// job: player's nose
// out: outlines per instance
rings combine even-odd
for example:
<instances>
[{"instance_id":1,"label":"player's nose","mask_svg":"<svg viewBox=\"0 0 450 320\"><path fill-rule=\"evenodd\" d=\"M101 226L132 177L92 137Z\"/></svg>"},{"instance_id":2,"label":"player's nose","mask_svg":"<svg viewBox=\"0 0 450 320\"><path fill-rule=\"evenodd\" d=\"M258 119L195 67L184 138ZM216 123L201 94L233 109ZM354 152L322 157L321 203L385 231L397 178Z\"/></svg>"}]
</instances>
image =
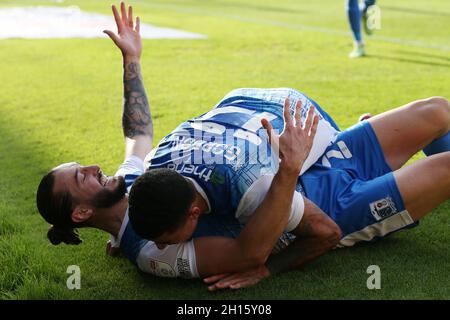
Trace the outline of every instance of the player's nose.
<instances>
[{"instance_id":1,"label":"player's nose","mask_svg":"<svg viewBox=\"0 0 450 320\"><path fill-rule=\"evenodd\" d=\"M81 169L83 173L93 174L95 175L99 173L100 169L101 168L97 165L91 165L89 166L85 166L81 167Z\"/></svg>"}]
</instances>

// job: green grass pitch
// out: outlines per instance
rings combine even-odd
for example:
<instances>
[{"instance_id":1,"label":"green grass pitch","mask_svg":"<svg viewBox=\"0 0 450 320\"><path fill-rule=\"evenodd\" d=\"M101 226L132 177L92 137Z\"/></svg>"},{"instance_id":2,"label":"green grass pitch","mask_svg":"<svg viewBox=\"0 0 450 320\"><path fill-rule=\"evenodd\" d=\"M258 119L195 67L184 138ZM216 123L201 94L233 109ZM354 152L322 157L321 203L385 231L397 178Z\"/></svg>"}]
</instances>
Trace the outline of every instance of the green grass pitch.
<instances>
[{"instance_id":1,"label":"green grass pitch","mask_svg":"<svg viewBox=\"0 0 450 320\"><path fill-rule=\"evenodd\" d=\"M122 74L121 56L111 41L106 39L19 40L0 40L0 169L0 298L5 299L383 299L450 299L450 203L443 204L423 220L419 228L398 233L375 244L335 250L301 270L270 278L249 289L210 294L200 280L163 279L141 274L125 259L108 257L105 253L106 234L93 230L82 230L83 244L79 246L52 246L46 239L47 225L38 214L35 205L36 187L42 175L60 162L75 161L85 164L100 164L106 174L113 174L123 159L124 147L121 128ZM379 1L382 11L382 28L371 39L365 38L368 57L357 60L347 59L352 44L347 24L343 1L328 0L312 1L282 0L150 0L130 2L144 22L206 34L207 40L145 40L142 61L144 78L154 118L156 143L181 121L205 112L230 90L239 87L294 87L312 97L330 113L342 128L350 127L363 112L378 113L414 100L435 95L450 97L450 2L442 0L403 0ZM68 0L63 3L52 1L5 1L0 2L0 7L33 5L78 6L85 11L109 14L112 1ZM81 269L81 290L68 290L66 285L68 265L79 265ZM381 269L381 290L367 290L368 265L378 265Z\"/></svg>"}]
</instances>

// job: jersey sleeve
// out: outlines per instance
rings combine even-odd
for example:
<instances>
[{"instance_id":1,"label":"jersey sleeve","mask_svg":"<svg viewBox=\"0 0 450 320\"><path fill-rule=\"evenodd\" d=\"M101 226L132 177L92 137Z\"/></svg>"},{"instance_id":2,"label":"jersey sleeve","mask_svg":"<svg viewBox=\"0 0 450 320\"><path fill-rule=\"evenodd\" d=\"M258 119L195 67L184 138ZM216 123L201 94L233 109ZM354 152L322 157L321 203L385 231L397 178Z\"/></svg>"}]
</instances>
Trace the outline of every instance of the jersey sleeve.
<instances>
[{"instance_id":1,"label":"jersey sleeve","mask_svg":"<svg viewBox=\"0 0 450 320\"><path fill-rule=\"evenodd\" d=\"M250 218L262 202L270 188L274 175L263 175L255 182L252 185L243 196L236 212L236 218L243 224L247 223ZM295 191L293 197L290 215L287 225L284 231L289 232L296 228L302 219L304 212L304 201L301 193Z\"/></svg>"},{"instance_id":2,"label":"jersey sleeve","mask_svg":"<svg viewBox=\"0 0 450 320\"><path fill-rule=\"evenodd\" d=\"M115 175L115 176L119 176L136 175L138 176L144 173L145 169L144 167L144 163L142 159L134 155L130 155L132 156L127 157L124 162L120 165Z\"/></svg>"},{"instance_id":3,"label":"jersey sleeve","mask_svg":"<svg viewBox=\"0 0 450 320\"><path fill-rule=\"evenodd\" d=\"M136 261L138 266L141 271L152 274L157 276L168 277L195 278L199 277L196 264L195 248L194 247L193 240L188 242L166 246L163 250L158 249L155 243L149 241L141 250Z\"/></svg>"}]
</instances>

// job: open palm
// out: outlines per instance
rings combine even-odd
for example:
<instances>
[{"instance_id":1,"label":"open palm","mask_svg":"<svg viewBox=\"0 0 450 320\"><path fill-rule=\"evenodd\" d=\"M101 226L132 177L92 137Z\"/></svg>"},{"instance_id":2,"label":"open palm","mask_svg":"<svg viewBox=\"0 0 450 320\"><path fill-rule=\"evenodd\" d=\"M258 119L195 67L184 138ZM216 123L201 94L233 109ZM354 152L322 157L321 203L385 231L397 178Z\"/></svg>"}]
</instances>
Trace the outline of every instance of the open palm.
<instances>
[{"instance_id":1,"label":"open palm","mask_svg":"<svg viewBox=\"0 0 450 320\"><path fill-rule=\"evenodd\" d=\"M115 5L112 5L112 9L117 26L118 32L117 36L113 31L107 30L104 31L114 42L119 48L124 56L130 56L140 58L142 51L141 38L140 33L140 21L139 17L136 18L136 22L134 25L133 18L132 6L128 6L128 15L126 11L125 5L122 1L120 4L121 15L118 11Z\"/></svg>"}]
</instances>

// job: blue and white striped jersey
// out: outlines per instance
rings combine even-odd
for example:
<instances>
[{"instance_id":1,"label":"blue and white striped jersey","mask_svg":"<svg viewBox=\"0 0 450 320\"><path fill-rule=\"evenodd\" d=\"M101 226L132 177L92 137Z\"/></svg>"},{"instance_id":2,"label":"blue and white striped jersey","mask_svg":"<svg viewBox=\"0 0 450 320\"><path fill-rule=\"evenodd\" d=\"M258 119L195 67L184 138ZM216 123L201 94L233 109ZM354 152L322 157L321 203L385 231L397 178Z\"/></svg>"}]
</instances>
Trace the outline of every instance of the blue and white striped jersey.
<instances>
[{"instance_id":1,"label":"blue and white striped jersey","mask_svg":"<svg viewBox=\"0 0 450 320\"><path fill-rule=\"evenodd\" d=\"M270 121L275 131L281 132L284 126L283 113L284 99L289 97L291 105L291 113L293 113L297 99L302 101L301 113L303 121L311 105L316 105L316 112L319 116L319 125L312 149L302 169L302 173L316 162L326 149L334 140L338 132L337 127L328 115L313 101L303 94L293 89L281 88L277 89L237 89L225 96L211 111L182 123L159 143L147 169L164 168L173 169L191 180L210 206L211 213L215 215L230 215L245 223L264 198L278 167L279 160L268 144L267 135L261 124L261 119L265 118ZM291 231L298 225L303 213L303 200L299 191L294 196L291 215L286 231ZM201 235L201 229L195 233Z\"/></svg>"},{"instance_id":2,"label":"blue and white striped jersey","mask_svg":"<svg viewBox=\"0 0 450 320\"><path fill-rule=\"evenodd\" d=\"M197 118L192 119L182 124L160 142L153 155L149 169L161 167L172 168L193 181L198 190L209 204L212 214L201 216L193 238L205 236L219 236L236 237L249 217L264 198L278 167L278 161L267 146L265 134L260 132L260 119L264 117L270 120L274 129L281 131L283 126L282 108L285 97L290 97L292 110L298 98L302 100L302 112L303 118L310 105L314 104L320 116L319 128L313 145L313 149L301 171L306 170L322 155L323 151L334 139L338 131L337 127L328 115L313 101L297 91L289 89L238 89L229 94L211 111ZM142 271L159 276L192 278L199 276L197 271L195 251L193 240L183 243L168 246L161 250L151 241L140 238L132 228L126 214L117 238L111 237L112 246L121 248L128 258L133 263ZM115 175L124 176L129 191L134 180L144 172L144 163L139 157L131 156L124 161ZM293 198L293 208L287 231L294 228L300 220L303 213L303 200L299 191ZM275 252L284 247L290 242L289 234L283 234L277 243Z\"/></svg>"}]
</instances>

